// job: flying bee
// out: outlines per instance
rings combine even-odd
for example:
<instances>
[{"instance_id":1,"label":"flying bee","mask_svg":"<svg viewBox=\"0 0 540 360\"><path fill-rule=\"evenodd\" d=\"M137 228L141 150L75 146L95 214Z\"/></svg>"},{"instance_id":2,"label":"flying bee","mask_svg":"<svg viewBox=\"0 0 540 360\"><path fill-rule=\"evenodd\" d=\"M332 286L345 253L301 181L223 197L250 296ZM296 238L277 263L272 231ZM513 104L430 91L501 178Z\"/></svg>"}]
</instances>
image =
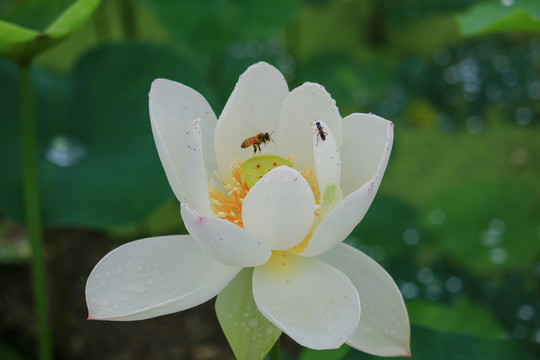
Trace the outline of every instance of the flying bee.
<instances>
[{"instance_id":1,"label":"flying bee","mask_svg":"<svg viewBox=\"0 0 540 360\"><path fill-rule=\"evenodd\" d=\"M257 151L257 148L261 153L261 149L260 144L265 144L271 141L273 142L271 135L274 132L270 133L266 132L262 132L248 138L242 142L241 147L242 148L247 148L251 146L253 146L254 152L255 155Z\"/></svg>"},{"instance_id":2,"label":"flying bee","mask_svg":"<svg viewBox=\"0 0 540 360\"><path fill-rule=\"evenodd\" d=\"M319 135L320 137L324 142L326 139L327 132L324 131L324 129L319 121L317 121L313 123L310 123L315 126L316 126L316 128L314 134L317 133L317 144Z\"/></svg>"}]
</instances>

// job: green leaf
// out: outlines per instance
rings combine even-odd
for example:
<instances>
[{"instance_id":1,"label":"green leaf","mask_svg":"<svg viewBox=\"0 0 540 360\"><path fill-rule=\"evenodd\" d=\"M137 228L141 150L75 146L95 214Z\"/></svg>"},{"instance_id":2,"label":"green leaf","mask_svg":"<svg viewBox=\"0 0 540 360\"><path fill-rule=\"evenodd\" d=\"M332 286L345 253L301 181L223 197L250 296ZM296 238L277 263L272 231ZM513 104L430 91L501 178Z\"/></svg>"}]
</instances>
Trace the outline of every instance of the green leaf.
<instances>
[{"instance_id":1,"label":"green leaf","mask_svg":"<svg viewBox=\"0 0 540 360\"><path fill-rule=\"evenodd\" d=\"M235 355L238 360L252 360L263 359L270 350L281 334L281 331L263 316L258 309L255 303L252 292L252 268L244 268L236 277L218 296L216 302L216 312L219 322L232 349Z\"/></svg>"},{"instance_id":2,"label":"green leaf","mask_svg":"<svg viewBox=\"0 0 540 360\"><path fill-rule=\"evenodd\" d=\"M79 0L67 9L45 30L45 34L54 39L61 39L68 36L82 25L94 12L102 0Z\"/></svg>"},{"instance_id":3,"label":"green leaf","mask_svg":"<svg viewBox=\"0 0 540 360\"><path fill-rule=\"evenodd\" d=\"M465 36L470 36L495 32L518 31L540 32L540 2L536 0L514 0L511 5L504 5L500 2L479 4L463 14L456 17L461 33Z\"/></svg>"},{"instance_id":4,"label":"green leaf","mask_svg":"<svg viewBox=\"0 0 540 360\"><path fill-rule=\"evenodd\" d=\"M502 182L480 182L464 183L457 187L446 191L433 201L431 209L442 209L446 220L442 223L434 223L429 221L429 213L423 216L426 226L430 229L434 239L445 253L468 268L478 272L486 272L511 268L525 268L533 264L537 259L540 252L540 243L538 239L538 229L539 223L536 213L534 200L513 181Z\"/></svg>"},{"instance_id":5,"label":"green leaf","mask_svg":"<svg viewBox=\"0 0 540 360\"><path fill-rule=\"evenodd\" d=\"M214 1L214 2L194 0L179 1L153 0L146 2L175 35L179 42L183 42L192 49L202 51L208 56L208 54L225 54L233 42L240 42L249 40L275 37L291 22L300 4L299 0L277 0L270 2L262 0ZM256 51L262 44L253 42ZM201 19L204 19L204 26L201 26ZM252 63L254 58L250 57Z\"/></svg>"},{"instance_id":6,"label":"green leaf","mask_svg":"<svg viewBox=\"0 0 540 360\"><path fill-rule=\"evenodd\" d=\"M500 338L504 330L489 311L484 307L477 304L464 301L449 305L438 303L423 301L410 301L406 303L409 316L412 324L426 327L434 330L461 333L486 338Z\"/></svg>"},{"instance_id":7,"label":"green leaf","mask_svg":"<svg viewBox=\"0 0 540 360\"><path fill-rule=\"evenodd\" d=\"M93 13L99 4L101 0L79 0L73 4L59 15L45 31L38 31L6 21L0 21L0 55L18 61L26 61L33 58L43 51L49 48L68 36L82 25ZM46 7L49 5L43 2L34 5L33 13L36 13L40 7Z\"/></svg>"},{"instance_id":8,"label":"green leaf","mask_svg":"<svg viewBox=\"0 0 540 360\"><path fill-rule=\"evenodd\" d=\"M133 43L104 46L86 55L67 78L36 70L33 74L38 128L38 165L43 222L45 226L81 226L100 229L132 224L146 218L157 208L173 197L158 157L152 135L148 113L148 92L152 81L159 77L177 80L204 93L205 86L197 65L170 51L156 46ZM0 210L10 219L22 221L20 152L20 139L16 70L12 64L0 61L0 107L3 113L0 123L0 167L7 170L0 177ZM178 211L176 211L177 221L181 221Z\"/></svg>"},{"instance_id":9,"label":"green leaf","mask_svg":"<svg viewBox=\"0 0 540 360\"><path fill-rule=\"evenodd\" d=\"M480 359L499 360L517 359L524 360L531 360L535 359L526 349L516 342L504 339L485 339L468 335L442 332L439 332L416 326L411 329L411 342L412 358L416 360L476 360ZM358 351L350 350L344 358L346 360L359 360L366 359L375 360L381 358ZM404 359L399 356L385 359Z\"/></svg>"},{"instance_id":10,"label":"green leaf","mask_svg":"<svg viewBox=\"0 0 540 360\"><path fill-rule=\"evenodd\" d=\"M300 356L299 360L339 360L343 358L351 348L346 345L344 345L338 349L332 350L314 350L305 348Z\"/></svg>"}]
</instances>

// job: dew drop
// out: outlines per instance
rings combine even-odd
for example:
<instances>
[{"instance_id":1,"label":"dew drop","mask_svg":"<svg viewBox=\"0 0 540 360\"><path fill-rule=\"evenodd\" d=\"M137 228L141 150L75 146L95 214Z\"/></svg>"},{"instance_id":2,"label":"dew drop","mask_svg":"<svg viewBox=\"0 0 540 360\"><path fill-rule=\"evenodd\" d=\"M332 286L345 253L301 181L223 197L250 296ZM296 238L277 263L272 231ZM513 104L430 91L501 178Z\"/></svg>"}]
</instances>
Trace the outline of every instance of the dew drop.
<instances>
[{"instance_id":1,"label":"dew drop","mask_svg":"<svg viewBox=\"0 0 540 360\"><path fill-rule=\"evenodd\" d=\"M146 288L144 284L140 283L127 283L126 286L127 289L136 294L141 294L145 292L146 290Z\"/></svg>"},{"instance_id":2,"label":"dew drop","mask_svg":"<svg viewBox=\"0 0 540 360\"><path fill-rule=\"evenodd\" d=\"M117 296L118 300L124 301L128 302L127 301L131 300L131 298L128 294L124 293L119 293Z\"/></svg>"},{"instance_id":3,"label":"dew drop","mask_svg":"<svg viewBox=\"0 0 540 360\"><path fill-rule=\"evenodd\" d=\"M105 298L98 298L96 301L98 305L103 306L109 306L111 304L109 299Z\"/></svg>"},{"instance_id":4,"label":"dew drop","mask_svg":"<svg viewBox=\"0 0 540 360\"><path fill-rule=\"evenodd\" d=\"M57 135L51 139L48 147L45 152L45 158L51 163L59 167L63 167L65 168L77 165L83 161L88 155L88 149L81 142L69 137L61 135Z\"/></svg>"},{"instance_id":5,"label":"dew drop","mask_svg":"<svg viewBox=\"0 0 540 360\"><path fill-rule=\"evenodd\" d=\"M255 317L254 319L252 319L248 321L248 325L251 327L256 327L258 325L258 321Z\"/></svg>"}]
</instances>

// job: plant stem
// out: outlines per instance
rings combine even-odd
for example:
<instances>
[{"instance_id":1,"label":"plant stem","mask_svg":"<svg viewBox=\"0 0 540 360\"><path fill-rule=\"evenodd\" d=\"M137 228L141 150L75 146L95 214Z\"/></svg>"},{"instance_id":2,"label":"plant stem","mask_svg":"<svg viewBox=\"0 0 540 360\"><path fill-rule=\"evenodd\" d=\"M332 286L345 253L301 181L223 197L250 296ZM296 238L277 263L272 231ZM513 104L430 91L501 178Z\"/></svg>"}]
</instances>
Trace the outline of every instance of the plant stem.
<instances>
[{"instance_id":1,"label":"plant stem","mask_svg":"<svg viewBox=\"0 0 540 360\"><path fill-rule=\"evenodd\" d=\"M36 135L33 102L33 93L30 61L18 62L21 112L22 157L23 163L23 188L25 213L28 236L32 250L31 259L34 305L38 336L38 360L52 360L52 352L48 308L46 274L41 233L41 224L37 172L36 149Z\"/></svg>"},{"instance_id":2,"label":"plant stem","mask_svg":"<svg viewBox=\"0 0 540 360\"><path fill-rule=\"evenodd\" d=\"M269 360L281 360L280 342L279 337L268 354Z\"/></svg>"}]
</instances>

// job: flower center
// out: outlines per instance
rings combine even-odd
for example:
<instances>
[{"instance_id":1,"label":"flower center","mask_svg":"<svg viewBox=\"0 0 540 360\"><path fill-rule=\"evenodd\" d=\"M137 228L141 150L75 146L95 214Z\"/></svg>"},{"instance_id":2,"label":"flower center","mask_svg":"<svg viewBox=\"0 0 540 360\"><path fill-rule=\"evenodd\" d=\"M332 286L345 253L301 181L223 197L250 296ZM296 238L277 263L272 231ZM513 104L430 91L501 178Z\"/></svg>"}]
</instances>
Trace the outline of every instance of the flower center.
<instances>
[{"instance_id":1,"label":"flower center","mask_svg":"<svg viewBox=\"0 0 540 360\"><path fill-rule=\"evenodd\" d=\"M209 184L209 194L211 206L214 216L227 220L243 228L242 215L242 203L250 188L265 174L272 169L282 165L287 165L293 167L293 156L288 160L275 155L262 155L255 156L243 162L239 158L229 165L231 170L231 180L228 182L215 175L224 188L218 187L213 180ZM298 171L307 181L310 186L315 198L316 205L315 210L315 220L319 217L321 196L315 174L313 169L305 167ZM311 230L307 237L311 238Z\"/></svg>"}]
</instances>

